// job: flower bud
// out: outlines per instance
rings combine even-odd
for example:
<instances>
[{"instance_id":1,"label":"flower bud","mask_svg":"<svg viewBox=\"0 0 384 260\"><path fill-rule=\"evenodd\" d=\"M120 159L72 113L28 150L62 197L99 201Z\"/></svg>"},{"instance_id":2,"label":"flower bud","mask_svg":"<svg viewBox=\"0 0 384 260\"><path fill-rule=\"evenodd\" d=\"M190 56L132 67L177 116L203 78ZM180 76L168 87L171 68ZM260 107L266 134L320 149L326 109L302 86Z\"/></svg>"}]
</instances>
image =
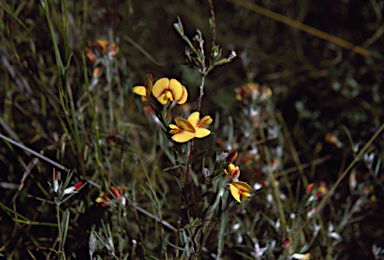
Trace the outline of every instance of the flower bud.
<instances>
[{"instance_id":1,"label":"flower bud","mask_svg":"<svg viewBox=\"0 0 384 260\"><path fill-rule=\"evenodd\" d=\"M232 163L237 158L238 154L238 153L239 152L235 151L233 152L226 158L226 162L228 163Z\"/></svg>"}]
</instances>

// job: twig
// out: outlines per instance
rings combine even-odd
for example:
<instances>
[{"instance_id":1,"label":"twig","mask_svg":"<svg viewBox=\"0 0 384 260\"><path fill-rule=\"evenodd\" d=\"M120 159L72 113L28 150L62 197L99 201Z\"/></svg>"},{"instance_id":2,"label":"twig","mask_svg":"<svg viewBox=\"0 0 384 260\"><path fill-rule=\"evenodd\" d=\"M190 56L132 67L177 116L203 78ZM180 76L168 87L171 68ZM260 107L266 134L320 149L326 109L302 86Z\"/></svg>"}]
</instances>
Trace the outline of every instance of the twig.
<instances>
[{"instance_id":1,"label":"twig","mask_svg":"<svg viewBox=\"0 0 384 260\"><path fill-rule=\"evenodd\" d=\"M69 172L69 169L68 169L54 161L46 157L41 154L36 152L29 148L1 134L0 133L0 138L22 149L45 161L51 164L62 171Z\"/></svg>"},{"instance_id":2,"label":"twig","mask_svg":"<svg viewBox=\"0 0 384 260\"><path fill-rule=\"evenodd\" d=\"M163 220L162 220L156 216L147 211L142 208L138 206L134 203L130 204L130 205L139 211L153 219L160 223L164 226L165 226L174 232L176 232L178 231L176 227L173 226L167 222Z\"/></svg>"},{"instance_id":3,"label":"twig","mask_svg":"<svg viewBox=\"0 0 384 260\"><path fill-rule=\"evenodd\" d=\"M212 35L212 51L215 45L216 31L215 19L215 15L214 11L213 4L212 0L208 0L210 8L211 18Z\"/></svg>"},{"instance_id":4,"label":"twig","mask_svg":"<svg viewBox=\"0 0 384 260\"><path fill-rule=\"evenodd\" d=\"M201 106L202 96L203 98L204 93L204 89L205 75L202 75L202 78L200 86L200 92L198 100L198 112L200 112Z\"/></svg>"},{"instance_id":5,"label":"twig","mask_svg":"<svg viewBox=\"0 0 384 260\"><path fill-rule=\"evenodd\" d=\"M14 204L14 209L16 212L16 205L15 201L19 194L23 188L26 180L30 173L32 169L36 164L38 161L37 157L36 159L35 157L28 165L28 166L24 173L19 185L18 190L14 196L12 200L12 201Z\"/></svg>"}]
</instances>

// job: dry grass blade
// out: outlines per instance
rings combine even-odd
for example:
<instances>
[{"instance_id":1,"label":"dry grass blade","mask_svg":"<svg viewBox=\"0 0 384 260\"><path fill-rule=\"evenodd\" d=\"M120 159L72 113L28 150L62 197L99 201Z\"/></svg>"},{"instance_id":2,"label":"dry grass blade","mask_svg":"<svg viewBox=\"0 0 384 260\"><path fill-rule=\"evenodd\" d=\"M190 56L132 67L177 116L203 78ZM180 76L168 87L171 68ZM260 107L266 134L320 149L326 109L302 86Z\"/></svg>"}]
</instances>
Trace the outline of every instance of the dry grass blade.
<instances>
[{"instance_id":1,"label":"dry grass blade","mask_svg":"<svg viewBox=\"0 0 384 260\"><path fill-rule=\"evenodd\" d=\"M238 5L246 8L260 14L268 17L272 19L280 22L303 31L320 38L338 45L342 47L350 50L366 57L376 57L375 54L367 50L353 44L344 40L312 27L292 19L288 17L274 12L255 4L248 2L244 0L226 0Z\"/></svg>"}]
</instances>

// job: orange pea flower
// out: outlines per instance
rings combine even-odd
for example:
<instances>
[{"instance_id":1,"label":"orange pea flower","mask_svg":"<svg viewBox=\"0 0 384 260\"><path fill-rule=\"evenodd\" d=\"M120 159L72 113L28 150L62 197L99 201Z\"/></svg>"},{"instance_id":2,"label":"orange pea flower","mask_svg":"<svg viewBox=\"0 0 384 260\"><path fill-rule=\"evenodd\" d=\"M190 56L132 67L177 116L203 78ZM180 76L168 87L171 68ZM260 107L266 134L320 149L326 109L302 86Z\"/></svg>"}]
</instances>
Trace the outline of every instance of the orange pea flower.
<instances>
[{"instance_id":1,"label":"orange pea flower","mask_svg":"<svg viewBox=\"0 0 384 260\"><path fill-rule=\"evenodd\" d=\"M175 134L172 137L173 140L177 142L182 143L186 142L192 139L196 136L196 130L193 126L188 120L181 118L177 118L175 119L176 125L172 124L168 126L172 129L168 132L171 134Z\"/></svg>"},{"instance_id":2,"label":"orange pea flower","mask_svg":"<svg viewBox=\"0 0 384 260\"><path fill-rule=\"evenodd\" d=\"M231 193L235 200L236 200L240 203L243 201L241 200L246 200L251 196L250 191L251 193L252 189L247 183L239 181L235 181L237 182L231 182L230 185L230 189Z\"/></svg>"},{"instance_id":3,"label":"orange pea flower","mask_svg":"<svg viewBox=\"0 0 384 260\"><path fill-rule=\"evenodd\" d=\"M196 136L194 137L201 138L208 136L210 133L210 131L209 130L204 128L206 126L212 123L213 120L212 119L209 115L205 116L200 120L200 113L198 112L193 112L188 118L188 120L193 126L196 130Z\"/></svg>"},{"instance_id":4,"label":"orange pea flower","mask_svg":"<svg viewBox=\"0 0 384 260\"><path fill-rule=\"evenodd\" d=\"M183 104L187 101L188 93L185 87L180 82L175 79L162 78L158 80L157 80L154 85L152 91L152 93L157 100L163 105L164 105L169 101L175 101L179 104Z\"/></svg>"}]
</instances>

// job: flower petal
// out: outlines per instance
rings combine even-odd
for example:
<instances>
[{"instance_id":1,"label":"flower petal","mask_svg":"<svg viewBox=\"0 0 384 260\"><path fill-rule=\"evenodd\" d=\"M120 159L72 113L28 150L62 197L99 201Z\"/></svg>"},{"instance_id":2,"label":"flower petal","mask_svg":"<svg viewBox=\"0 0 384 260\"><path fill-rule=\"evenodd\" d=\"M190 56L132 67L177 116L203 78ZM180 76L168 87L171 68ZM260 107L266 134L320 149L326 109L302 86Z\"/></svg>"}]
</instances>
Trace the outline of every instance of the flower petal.
<instances>
[{"instance_id":1,"label":"flower petal","mask_svg":"<svg viewBox=\"0 0 384 260\"><path fill-rule=\"evenodd\" d=\"M145 86L147 91L147 95L150 95L152 91L153 85L153 79L152 74L148 74L146 79Z\"/></svg>"},{"instance_id":2,"label":"flower petal","mask_svg":"<svg viewBox=\"0 0 384 260\"><path fill-rule=\"evenodd\" d=\"M235 185L237 188L243 192L248 192L252 191L252 189L248 184L244 182L239 181L237 182L232 182L231 184Z\"/></svg>"},{"instance_id":3,"label":"flower petal","mask_svg":"<svg viewBox=\"0 0 384 260\"><path fill-rule=\"evenodd\" d=\"M204 127L212 123L212 121L213 121L211 117L207 115L208 116L205 116L201 119L199 123L199 127Z\"/></svg>"},{"instance_id":4,"label":"flower petal","mask_svg":"<svg viewBox=\"0 0 384 260\"><path fill-rule=\"evenodd\" d=\"M240 174L240 170L239 167L234 165L235 164L230 163L228 166L229 173L228 176L234 180L232 180L233 182L237 181L238 178Z\"/></svg>"},{"instance_id":5,"label":"flower petal","mask_svg":"<svg viewBox=\"0 0 384 260\"><path fill-rule=\"evenodd\" d=\"M194 135L195 137L196 130L192 124L187 120L182 118L176 118L175 121L178 127L183 131L187 131L195 134Z\"/></svg>"},{"instance_id":6,"label":"flower petal","mask_svg":"<svg viewBox=\"0 0 384 260\"><path fill-rule=\"evenodd\" d=\"M179 132L180 131L179 127L173 124L170 124L169 127L170 128L172 129L168 132L171 134L175 134Z\"/></svg>"},{"instance_id":7,"label":"flower petal","mask_svg":"<svg viewBox=\"0 0 384 260\"><path fill-rule=\"evenodd\" d=\"M171 91L173 96L173 100L177 100L177 101L181 99L183 92L183 87L180 82L175 79L171 79L169 85L169 90Z\"/></svg>"},{"instance_id":8,"label":"flower petal","mask_svg":"<svg viewBox=\"0 0 384 260\"><path fill-rule=\"evenodd\" d=\"M230 183L230 189L231 193L235 200L236 200L240 203L241 203L240 194L240 193L236 186L234 185L232 184L234 183Z\"/></svg>"},{"instance_id":9,"label":"flower petal","mask_svg":"<svg viewBox=\"0 0 384 260\"><path fill-rule=\"evenodd\" d=\"M241 192L242 198L243 200L247 200L249 196L250 198L251 194L247 192L243 192L242 194Z\"/></svg>"},{"instance_id":10,"label":"flower petal","mask_svg":"<svg viewBox=\"0 0 384 260\"><path fill-rule=\"evenodd\" d=\"M120 194L119 190L114 187L110 187L109 189L111 193L112 192L114 196L118 199L120 198Z\"/></svg>"},{"instance_id":11,"label":"flower petal","mask_svg":"<svg viewBox=\"0 0 384 260\"><path fill-rule=\"evenodd\" d=\"M157 98L159 102L163 105L164 105L169 101L167 100L173 101L173 97L171 92L167 90L161 95L159 95L161 96Z\"/></svg>"},{"instance_id":12,"label":"flower petal","mask_svg":"<svg viewBox=\"0 0 384 260\"><path fill-rule=\"evenodd\" d=\"M231 155L230 153L226 159L227 164L228 163L232 163L231 162L235 161L235 159L236 159L238 155L237 151L232 152Z\"/></svg>"},{"instance_id":13,"label":"flower petal","mask_svg":"<svg viewBox=\"0 0 384 260\"><path fill-rule=\"evenodd\" d=\"M77 183L74 185L74 186L77 191L83 184L81 181Z\"/></svg>"},{"instance_id":14,"label":"flower petal","mask_svg":"<svg viewBox=\"0 0 384 260\"><path fill-rule=\"evenodd\" d=\"M187 101L188 95L188 93L186 87L182 85L182 95L180 99L176 101L178 102L177 103L181 105L182 104L183 104Z\"/></svg>"},{"instance_id":15,"label":"flower petal","mask_svg":"<svg viewBox=\"0 0 384 260\"><path fill-rule=\"evenodd\" d=\"M203 138L209 135L210 135L211 131L210 133L210 130L203 128L197 128L196 131L196 138Z\"/></svg>"},{"instance_id":16,"label":"flower petal","mask_svg":"<svg viewBox=\"0 0 384 260\"><path fill-rule=\"evenodd\" d=\"M67 188L63 191L63 195L69 194L76 193L78 189L82 186L82 182L79 182L77 183L73 186Z\"/></svg>"},{"instance_id":17,"label":"flower petal","mask_svg":"<svg viewBox=\"0 0 384 260\"><path fill-rule=\"evenodd\" d=\"M239 202L241 202L241 200L240 196L243 198L241 199L248 200L246 199L252 195L248 192L252 191L252 189L247 183L239 181L235 182L231 182L230 185L230 190L233 197Z\"/></svg>"},{"instance_id":18,"label":"flower petal","mask_svg":"<svg viewBox=\"0 0 384 260\"><path fill-rule=\"evenodd\" d=\"M303 254L296 253L292 255L291 258L297 259L308 260L309 260L310 254L311 253Z\"/></svg>"},{"instance_id":19,"label":"flower petal","mask_svg":"<svg viewBox=\"0 0 384 260\"><path fill-rule=\"evenodd\" d=\"M134 87L133 90L134 93L141 96L146 96L147 94L147 89L143 86L136 86L138 87Z\"/></svg>"},{"instance_id":20,"label":"flower petal","mask_svg":"<svg viewBox=\"0 0 384 260\"><path fill-rule=\"evenodd\" d=\"M92 47L101 51L104 53L106 53L108 49L109 43L107 40L103 39L99 39L95 41L92 45Z\"/></svg>"},{"instance_id":21,"label":"flower petal","mask_svg":"<svg viewBox=\"0 0 384 260\"><path fill-rule=\"evenodd\" d=\"M157 80L153 86L152 93L155 96L153 97L159 98L168 88L169 90L169 79L167 78L162 78L158 80Z\"/></svg>"},{"instance_id":22,"label":"flower petal","mask_svg":"<svg viewBox=\"0 0 384 260\"><path fill-rule=\"evenodd\" d=\"M198 126L200 114L199 112L195 112L193 113L188 117L188 121L195 127Z\"/></svg>"},{"instance_id":23,"label":"flower petal","mask_svg":"<svg viewBox=\"0 0 384 260\"><path fill-rule=\"evenodd\" d=\"M177 142L182 143L186 142L194 138L195 137L195 133L190 132L186 131L181 131L183 132L180 132L172 136L172 139Z\"/></svg>"}]
</instances>

